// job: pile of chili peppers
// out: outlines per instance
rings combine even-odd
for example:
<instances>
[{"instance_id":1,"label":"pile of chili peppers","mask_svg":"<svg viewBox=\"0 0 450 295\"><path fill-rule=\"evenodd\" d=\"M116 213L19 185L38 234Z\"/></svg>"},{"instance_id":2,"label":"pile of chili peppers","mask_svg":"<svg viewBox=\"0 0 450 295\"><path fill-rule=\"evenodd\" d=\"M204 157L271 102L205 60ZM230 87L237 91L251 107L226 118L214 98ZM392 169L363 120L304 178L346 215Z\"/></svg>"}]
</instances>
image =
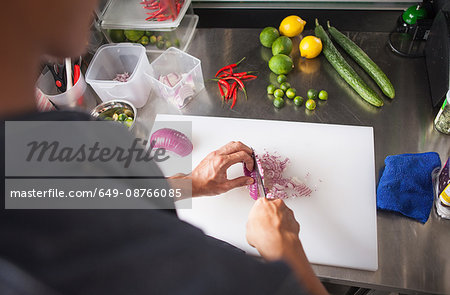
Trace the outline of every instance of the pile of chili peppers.
<instances>
[{"instance_id":1,"label":"pile of chili peppers","mask_svg":"<svg viewBox=\"0 0 450 295\"><path fill-rule=\"evenodd\" d=\"M147 13L148 17L145 19L148 21L164 21L170 19L175 20L177 17L184 3L184 0L144 0L139 4L143 5L143 9L154 10L156 11Z\"/></svg>"},{"instance_id":2,"label":"pile of chili peppers","mask_svg":"<svg viewBox=\"0 0 450 295\"><path fill-rule=\"evenodd\" d=\"M247 93L243 82L253 80L257 78L254 71L234 72L234 70L241 62L245 60L244 56L239 62L232 64L226 66L218 70L213 81L217 81L219 90L222 98L222 102L227 102L232 99L231 109L233 109L237 99L237 95L239 88L242 89L246 99L247 97Z\"/></svg>"}]
</instances>

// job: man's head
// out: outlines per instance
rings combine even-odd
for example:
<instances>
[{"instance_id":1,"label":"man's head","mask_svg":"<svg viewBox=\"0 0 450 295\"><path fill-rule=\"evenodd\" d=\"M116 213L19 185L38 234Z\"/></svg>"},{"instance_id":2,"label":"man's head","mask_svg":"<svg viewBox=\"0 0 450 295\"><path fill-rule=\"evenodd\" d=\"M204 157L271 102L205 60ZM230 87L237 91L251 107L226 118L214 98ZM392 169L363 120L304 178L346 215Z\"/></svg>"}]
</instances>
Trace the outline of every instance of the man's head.
<instances>
[{"instance_id":1,"label":"man's head","mask_svg":"<svg viewBox=\"0 0 450 295\"><path fill-rule=\"evenodd\" d=\"M29 46L30 50L37 50L42 54L46 54L58 57L72 57L79 56L83 51L86 46L89 35L89 29L92 22L93 11L97 4L97 0L38 0L21 0L17 1L6 1L0 13L2 30L8 30L7 36L13 40L21 37L24 42L15 42L17 46ZM2 40L5 42L10 42L10 40Z\"/></svg>"}]
</instances>

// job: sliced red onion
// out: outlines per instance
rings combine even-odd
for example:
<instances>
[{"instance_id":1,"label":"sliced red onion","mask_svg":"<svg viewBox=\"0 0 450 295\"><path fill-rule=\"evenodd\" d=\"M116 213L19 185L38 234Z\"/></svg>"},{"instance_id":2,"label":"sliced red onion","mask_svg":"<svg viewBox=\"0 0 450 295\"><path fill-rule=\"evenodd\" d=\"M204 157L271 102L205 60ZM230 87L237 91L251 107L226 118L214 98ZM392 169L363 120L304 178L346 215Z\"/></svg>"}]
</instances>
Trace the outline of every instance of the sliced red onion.
<instances>
[{"instance_id":1,"label":"sliced red onion","mask_svg":"<svg viewBox=\"0 0 450 295\"><path fill-rule=\"evenodd\" d=\"M295 197L311 196L312 190L308 186L297 179L298 178L292 177L288 178L283 176L284 170L287 168L289 161L288 157L283 160L282 161L281 156L270 154L267 152L257 158L261 163L261 166L264 170L264 176L265 178L264 183L266 187L268 198L274 198L285 199L290 196Z\"/></svg>"},{"instance_id":2,"label":"sliced red onion","mask_svg":"<svg viewBox=\"0 0 450 295\"><path fill-rule=\"evenodd\" d=\"M159 80L160 82L169 87L173 87L182 79L182 75L179 74L175 72L173 72L161 77L160 75Z\"/></svg>"},{"instance_id":3,"label":"sliced red onion","mask_svg":"<svg viewBox=\"0 0 450 295\"><path fill-rule=\"evenodd\" d=\"M181 75L178 75L180 74L173 72L175 73L169 73L167 76L168 81L171 86L172 87L176 85L181 79Z\"/></svg>"},{"instance_id":4,"label":"sliced red onion","mask_svg":"<svg viewBox=\"0 0 450 295\"><path fill-rule=\"evenodd\" d=\"M193 151L193 146L191 142L188 137L184 134L174 129L168 128L164 128L156 131L151 135L150 140L151 143L155 142L153 148L163 148L167 150L171 151L177 154L182 157L189 155Z\"/></svg>"}]
</instances>

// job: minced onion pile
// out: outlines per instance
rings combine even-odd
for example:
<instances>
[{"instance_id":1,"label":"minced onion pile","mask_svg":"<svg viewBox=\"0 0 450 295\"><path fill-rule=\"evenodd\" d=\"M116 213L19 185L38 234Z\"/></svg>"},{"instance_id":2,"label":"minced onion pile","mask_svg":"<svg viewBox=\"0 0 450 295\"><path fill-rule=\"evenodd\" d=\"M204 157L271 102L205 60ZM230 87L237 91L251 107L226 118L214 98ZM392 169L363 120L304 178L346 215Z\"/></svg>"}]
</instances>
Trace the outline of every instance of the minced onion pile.
<instances>
[{"instance_id":1,"label":"minced onion pile","mask_svg":"<svg viewBox=\"0 0 450 295\"><path fill-rule=\"evenodd\" d=\"M124 72L126 73L116 74L116 77L112 80L114 81L123 82L127 82L129 80L130 76L128 72Z\"/></svg>"},{"instance_id":2,"label":"minced onion pile","mask_svg":"<svg viewBox=\"0 0 450 295\"><path fill-rule=\"evenodd\" d=\"M261 174L263 177L265 186L267 191L267 197L277 199L285 199L289 197L301 197L310 196L312 192L310 188L295 177L286 177L282 175L287 167L289 162L289 158L282 159L280 155L265 153L260 156L256 155L256 159L260 164L262 169ZM251 197L255 199L255 188L250 187L256 185L256 177L254 182L249 188ZM248 176L253 177L254 174ZM258 190L256 187L256 195ZM244 166L244 172L246 169Z\"/></svg>"}]
</instances>

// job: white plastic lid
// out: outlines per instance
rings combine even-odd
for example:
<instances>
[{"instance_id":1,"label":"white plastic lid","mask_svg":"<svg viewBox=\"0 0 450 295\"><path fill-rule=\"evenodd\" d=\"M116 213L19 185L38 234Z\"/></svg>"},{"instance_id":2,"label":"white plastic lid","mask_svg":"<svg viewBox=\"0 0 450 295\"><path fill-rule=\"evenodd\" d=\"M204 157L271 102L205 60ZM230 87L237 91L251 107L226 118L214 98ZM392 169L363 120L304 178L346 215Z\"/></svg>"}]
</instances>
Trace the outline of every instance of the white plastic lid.
<instances>
[{"instance_id":1,"label":"white plastic lid","mask_svg":"<svg viewBox=\"0 0 450 295\"><path fill-rule=\"evenodd\" d=\"M139 30L166 29L172 29L178 27L186 12L191 3L191 0L185 0L185 1L176 19L175 20L155 21L148 21L145 19L149 16L145 13L157 11L145 9L139 0L110 0L105 9L100 19L100 26L104 29L128 29L132 30L135 29Z\"/></svg>"}]
</instances>

